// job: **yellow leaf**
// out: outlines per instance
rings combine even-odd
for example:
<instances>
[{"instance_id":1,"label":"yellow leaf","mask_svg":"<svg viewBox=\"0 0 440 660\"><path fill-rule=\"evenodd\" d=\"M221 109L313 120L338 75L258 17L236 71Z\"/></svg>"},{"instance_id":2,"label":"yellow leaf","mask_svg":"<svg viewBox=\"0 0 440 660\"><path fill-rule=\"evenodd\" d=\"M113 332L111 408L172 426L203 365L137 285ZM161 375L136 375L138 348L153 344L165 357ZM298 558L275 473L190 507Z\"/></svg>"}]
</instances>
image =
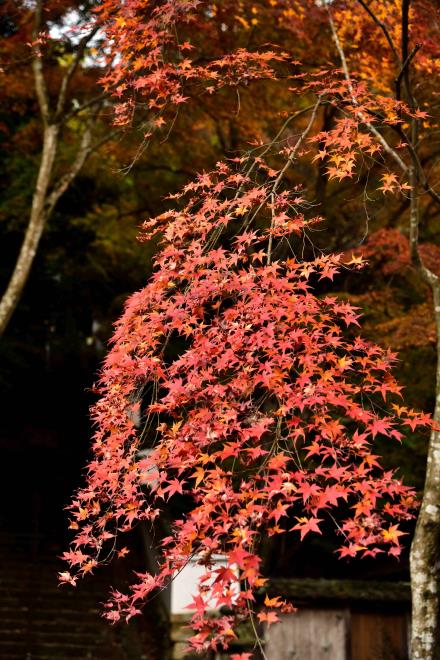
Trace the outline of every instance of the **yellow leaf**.
<instances>
[{"instance_id":1,"label":"yellow leaf","mask_svg":"<svg viewBox=\"0 0 440 660\"><path fill-rule=\"evenodd\" d=\"M201 467L197 467L195 472L191 476L196 479L195 485L196 487L200 484L203 479L205 474L205 470Z\"/></svg>"}]
</instances>

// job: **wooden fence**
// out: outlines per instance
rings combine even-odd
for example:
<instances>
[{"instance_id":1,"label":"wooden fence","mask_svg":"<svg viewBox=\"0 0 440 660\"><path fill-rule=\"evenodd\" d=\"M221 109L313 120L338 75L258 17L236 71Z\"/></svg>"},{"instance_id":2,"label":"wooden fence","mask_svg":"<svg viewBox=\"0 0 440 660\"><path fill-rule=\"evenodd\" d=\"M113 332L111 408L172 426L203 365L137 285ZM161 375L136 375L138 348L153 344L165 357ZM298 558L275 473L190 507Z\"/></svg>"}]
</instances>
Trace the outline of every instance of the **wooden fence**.
<instances>
[{"instance_id":1,"label":"wooden fence","mask_svg":"<svg viewBox=\"0 0 440 660\"><path fill-rule=\"evenodd\" d=\"M265 653L270 660L408 660L407 632L407 616L403 614L393 614L366 612L352 612L348 609L302 609L295 614L284 616L281 622L270 627L265 633Z\"/></svg>"},{"instance_id":2,"label":"wooden fence","mask_svg":"<svg viewBox=\"0 0 440 660\"><path fill-rule=\"evenodd\" d=\"M349 580L278 579L270 581L269 594L281 594L298 608L296 613L282 616L280 622L260 630L266 657L270 660L408 660L408 643L410 620L410 590L408 582L377 582ZM172 615L173 658L184 658L188 631L184 626L188 620L188 615L181 613ZM254 648L254 637L249 625L241 628L233 652L254 651L254 658L259 658L258 649ZM216 660L226 660L230 658L230 654L216 655Z\"/></svg>"},{"instance_id":3,"label":"wooden fence","mask_svg":"<svg viewBox=\"0 0 440 660\"><path fill-rule=\"evenodd\" d=\"M273 592L282 593L298 606L298 611L294 614L284 616L279 623L268 628L265 632L265 653L270 660L408 660L408 652L410 593L409 584L400 582L377 582L334 580L298 580L275 580L272 585Z\"/></svg>"}]
</instances>

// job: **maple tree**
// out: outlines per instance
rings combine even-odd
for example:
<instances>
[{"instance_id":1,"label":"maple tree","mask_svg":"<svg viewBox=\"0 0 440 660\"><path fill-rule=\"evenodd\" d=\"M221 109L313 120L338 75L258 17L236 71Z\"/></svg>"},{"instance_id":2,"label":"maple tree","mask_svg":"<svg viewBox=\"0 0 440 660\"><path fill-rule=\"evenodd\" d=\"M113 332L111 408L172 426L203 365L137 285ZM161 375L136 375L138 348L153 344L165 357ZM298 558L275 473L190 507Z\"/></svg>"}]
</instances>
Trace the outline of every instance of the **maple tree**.
<instances>
[{"instance_id":1,"label":"maple tree","mask_svg":"<svg viewBox=\"0 0 440 660\"><path fill-rule=\"evenodd\" d=\"M240 616L248 616L255 588L264 584L257 548L262 535L297 530L301 538L311 531L319 532L319 523L328 510L347 502L355 513L343 523L341 555L376 554L382 544L393 554L400 553L399 530L390 521L409 517L415 494L390 473L382 471L370 443L379 434L400 439L399 424L414 427L428 423L428 418L398 405L384 416L379 402L400 391L389 370L395 356L358 338L344 339L343 327L357 323L356 309L329 296L319 299L311 291L308 282L313 275L332 279L339 267L339 258L330 256L303 263L293 258L268 263L268 244L279 238L314 222L286 214L295 199L284 191L272 194L268 188L224 165L185 188L190 197L183 211L170 212L146 224L147 237L164 227L165 245L156 262L159 267L149 285L131 299L122 318L104 372L103 395L94 412L100 429L95 442L96 457L89 466L90 483L73 506L73 527L88 520L77 540L83 548L65 553L71 563L85 573L95 567L105 540L113 539L117 530L129 530L137 520L154 520L160 512L160 502L178 493L188 493L195 505L186 518L175 523L175 534L164 541L164 563L158 576L141 576L130 597L116 592L107 618L114 620L138 612L137 602L169 579L195 553L200 553L209 578L210 556L221 551L228 556L228 567L217 569L214 587L200 587L193 624L197 632L192 641L196 648L213 647L231 637L231 617L206 618L207 598L210 588L219 604L234 606ZM141 404L139 391L150 385L156 391L143 413L162 435L149 458L136 459L141 444L133 424L133 408ZM237 233L231 250L207 243L215 232L239 229L244 215L252 217L256 212L273 219L263 233L249 229ZM165 348L173 331L184 339L186 349L172 361ZM239 180L241 194L225 200L225 191ZM239 567L243 590L234 595L235 567ZM390 500L382 507L377 506L382 498ZM75 580L69 573L63 579Z\"/></svg>"},{"instance_id":2,"label":"maple tree","mask_svg":"<svg viewBox=\"0 0 440 660\"><path fill-rule=\"evenodd\" d=\"M309 2L242 4L232 12L228 2L207 4L169 0L159 8L146 0L121 3L109 0L98 5L98 19L118 54L118 62L107 69L102 83L119 97L115 122L126 126L139 111L147 113L145 141L173 121L180 107L199 95L213 95L261 80L282 88L290 111L277 134L259 136L252 149L188 183L168 211L144 223L144 239L162 237L153 276L145 288L131 297L118 324L101 376L100 397L93 413L97 428L87 482L71 506L72 528L78 530L71 550L65 555L74 570L61 574L61 580L73 583L114 552L117 536L142 520L154 523L165 503L182 494L190 503L188 512L173 524L172 534L164 540L158 573L140 575L127 594L114 591L105 616L112 621L132 616L154 591L164 587L192 556L207 569L194 600L191 645L197 650L229 646L236 622L248 617L272 624L289 606L278 599L266 599L264 610L255 612L255 591L266 584L259 549L265 535L321 533L321 523L342 508L345 522L337 526L341 556L400 554L400 520L411 518L416 494L391 472L383 469L373 447L378 436L400 441L403 430L431 426L429 418L405 406L391 371L396 355L351 333L359 314L350 303L317 292L323 281L332 280L342 269L362 267L362 257L304 251L323 219L315 213L311 189L299 180L292 184L291 171L301 172L301 162L317 163L320 177L333 185L366 177L368 193L406 197L410 206L409 258L432 288L437 313L440 280L418 241L420 194L439 201L418 155L418 133L428 115L415 100L409 75L411 65L420 87L433 72L436 50L426 18L429 2L418 5L413 24L427 28L429 56L417 58L421 46L409 47L409 2L392 2L393 11L384 18L380 3L335 3L330 6ZM422 605L419 593L432 580L419 547L439 508L435 503L438 427L433 428L425 496L412 555L414 582L413 657L431 658L435 648L436 586L431 601ZM323 25L339 69L322 68L327 46L314 54L315 60L301 65L282 37L276 46L244 47L245 37L268 19L297 35L302 46ZM207 602L213 598L230 613L209 618ZM384 75L367 80L379 52L384 62ZM380 50L373 50L364 36L376 29ZM228 565L214 569L211 556L222 553ZM328 125L319 131L318 118L330 108ZM153 449L147 459L138 453L146 445ZM133 419L140 414L142 429L138 432Z\"/></svg>"}]
</instances>

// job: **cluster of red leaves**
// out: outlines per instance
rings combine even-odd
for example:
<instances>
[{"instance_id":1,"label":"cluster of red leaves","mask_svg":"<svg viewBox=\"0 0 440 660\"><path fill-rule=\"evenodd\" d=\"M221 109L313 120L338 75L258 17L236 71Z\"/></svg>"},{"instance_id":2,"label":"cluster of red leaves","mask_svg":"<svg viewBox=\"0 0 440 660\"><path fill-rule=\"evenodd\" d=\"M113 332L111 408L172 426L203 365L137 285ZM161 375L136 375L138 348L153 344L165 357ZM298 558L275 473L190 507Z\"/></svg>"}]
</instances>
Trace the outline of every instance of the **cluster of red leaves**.
<instances>
[{"instance_id":1,"label":"cluster of red leaves","mask_svg":"<svg viewBox=\"0 0 440 660\"><path fill-rule=\"evenodd\" d=\"M307 263L293 257L271 261L275 248L288 233L304 231L310 222L299 209L302 200L297 193L276 188L277 174L260 159L233 165L219 164L216 170L187 185L179 198L180 207L146 223L145 238L162 233L162 248L157 257L155 274L145 288L131 297L118 324L102 375L99 400L93 412L97 427L86 487L79 492L71 508L72 528L79 530L71 550L65 556L79 576L100 563L121 533L140 521L155 521L164 503L176 496L187 498L189 512L173 523L172 534L164 540L161 561L157 575L141 574L127 595L115 591L105 614L110 621L132 616L155 589L161 588L194 556L206 571L194 596L191 645L198 650L226 646L234 638L233 624L254 608L256 590L265 585L259 548L264 537L291 532L303 539L308 533L321 533L322 524L342 508L345 519L339 527L341 556L374 555L384 550L396 556L400 550L398 521L410 518L415 494L390 472L383 470L373 447L376 436L401 440L403 428L429 425L428 417L391 403L400 390L390 371L395 355L348 333L345 328L357 325L358 312L349 304L331 296L317 297L311 283L333 278L340 268L339 256L320 256ZM272 623L287 605L274 598L259 618ZM211 601L231 611L214 619L207 614ZM141 411L142 427L139 432L133 423L135 407ZM227 564L214 569L212 556L225 555ZM152 449L148 458L138 452L147 445ZM68 572L62 579L75 580Z\"/></svg>"},{"instance_id":2,"label":"cluster of red leaves","mask_svg":"<svg viewBox=\"0 0 440 660\"><path fill-rule=\"evenodd\" d=\"M216 7L196 0L169 0L159 5L151 0L104 0L97 8L98 19L103 27L109 44L108 57L112 63L102 81L105 88L113 91L121 99L116 108L116 123L122 125L129 123L137 106L145 106L153 115L151 128L166 122L161 115L170 107L173 115L181 104L188 100L187 91L197 86L197 94L203 92L212 93L227 85L236 85L258 79L274 77L273 62L284 57L266 48L259 52L251 52L247 49L234 47L228 53L218 52L203 53L192 43L199 32L205 33L205 42L209 43L209 34L213 27L217 30ZM186 34L194 36L187 39Z\"/></svg>"}]
</instances>

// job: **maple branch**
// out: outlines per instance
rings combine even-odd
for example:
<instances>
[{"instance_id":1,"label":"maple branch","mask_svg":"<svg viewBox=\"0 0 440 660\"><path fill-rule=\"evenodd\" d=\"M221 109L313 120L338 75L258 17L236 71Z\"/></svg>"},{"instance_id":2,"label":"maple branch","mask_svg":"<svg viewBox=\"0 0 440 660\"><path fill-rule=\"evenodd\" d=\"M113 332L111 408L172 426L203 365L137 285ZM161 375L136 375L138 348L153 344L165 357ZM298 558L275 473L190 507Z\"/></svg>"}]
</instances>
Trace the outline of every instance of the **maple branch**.
<instances>
[{"instance_id":1,"label":"maple branch","mask_svg":"<svg viewBox=\"0 0 440 660\"><path fill-rule=\"evenodd\" d=\"M320 100L318 104L312 104L294 113L288 117L272 140L264 146L264 150L259 154L259 158L263 158L270 150L280 137L291 121L306 113L313 108L315 109L313 114L316 116L317 107L322 101ZM213 233L211 239L206 244L205 249L209 250L213 247L221 235L222 228L220 225ZM247 228L266 202L263 201L252 216L245 221L244 228ZM249 177L257 165L257 161L254 159L246 171L246 177ZM234 199L238 199L243 191L243 183L238 189L234 196ZM289 160L287 166L282 173L284 173L291 162ZM300 145L296 145L294 151L296 152ZM270 196L270 191L267 196Z\"/></svg>"},{"instance_id":2,"label":"maple branch","mask_svg":"<svg viewBox=\"0 0 440 660\"><path fill-rule=\"evenodd\" d=\"M395 46L389 31L387 27L383 21L379 19L376 15L367 4L364 0L358 0L359 4L362 6L372 19L379 27L382 31L394 55L397 62L400 67L401 61L398 52Z\"/></svg>"},{"instance_id":3,"label":"maple branch","mask_svg":"<svg viewBox=\"0 0 440 660\"><path fill-rule=\"evenodd\" d=\"M248 610L249 618L253 631L255 639L256 645L257 645L263 660L269 660L266 654L265 653L260 636L259 637L258 631L256 627L254 618L253 613L250 606L248 604Z\"/></svg>"},{"instance_id":4,"label":"maple branch","mask_svg":"<svg viewBox=\"0 0 440 660\"><path fill-rule=\"evenodd\" d=\"M281 170L276 179L272 188L271 192L273 195L276 191L285 173L295 159L298 152L302 144L312 128L315 121L318 109L321 103L321 96L319 96L318 99L313 108L313 112L305 129L300 136L295 146L289 155L287 160L284 166Z\"/></svg>"},{"instance_id":5,"label":"maple branch","mask_svg":"<svg viewBox=\"0 0 440 660\"><path fill-rule=\"evenodd\" d=\"M271 189L270 195L272 210L271 230L273 230L275 214L274 211L274 195L283 178L285 173L295 159L298 152L302 144L312 128L315 121L318 108L321 103L321 96L319 96L317 101L314 106L312 114L306 127L300 136L295 146L289 155L287 160L284 166L279 173ZM273 237L272 232L269 235L267 255L267 265L271 263L272 248L273 242Z\"/></svg>"},{"instance_id":6,"label":"maple branch","mask_svg":"<svg viewBox=\"0 0 440 660\"><path fill-rule=\"evenodd\" d=\"M425 192L429 194L432 199L440 205L440 194L435 190L430 185L422 164L416 150L414 137L410 141L407 136L400 126L395 126L400 136L405 140L406 146L410 156L417 175L417 179Z\"/></svg>"},{"instance_id":7,"label":"maple branch","mask_svg":"<svg viewBox=\"0 0 440 660\"><path fill-rule=\"evenodd\" d=\"M39 32L41 27L42 7L42 0L37 0L35 10L33 31L32 34L33 41L32 48L33 52L32 67L34 75L35 86L40 112L44 125L47 126L49 122L50 108L49 97L46 82L44 76L42 62L42 55L41 50L38 44Z\"/></svg>"},{"instance_id":8,"label":"maple branch","mask_svg":"<svg viewBox=\"0 0 440 660\"><path fill-rule=\"evenodd\" d=\"M344 51L337 32L329 6L327 6L327 10L332 34L341 62L344 74L346 80L353 104L357 107L359 104L355 96L346 58ZM365 125L371 133L375 136L382 146L385 152L389 154L399 166L402 171L406 173L408 172L408 168L404 161L400 157L398 153L393 149L378 130L368 120L363 112L359 110L357 115Z\"/></svg>"},{"instance_id":9,"label":"maple branch","mask_svg":"<svg viewBox=\"0 0 440 660\"><path fill-rule=\"evenodd\" d=\"M304 108L290 115L287 118L277 133L272 140L264 145L265 149L259 155L260 158L264 157L269 151L276 143L291 121L306 113L314 108L316 104L310 104ZM253 170L251 170L246 173L248 174ZM256 166L253 164L252 169Z\"/></svg>"},{"instance_id":10,"label":"maple branch","mask_svg":"<svg viewBox=\"0 0 440 660\"><path fill-rule=\"evenodd\" d=\"M264 157L276 143L290 123L292 121L315 107L315 104L311 104L306 107L294 113L287 118L277 133L274 138L264 145L265 147L263 151L259 155L260 159ZM246 172L246 176L248 176L252 173L258 163L255 159ZM237 192L237 197L242 190L242 186L241 185Z\"/></svg>"},{"instance_id":11,"label":"maple branch","mask_svg":"<svg viewBox=\"0 0 440 660\"><path fill-rule=\"evenodd\" d=\"M313 106L309 106L288 118L274 138L260 155L260 158L266 154L282 133L290 121L294 118L304 113L313 107L313 111L306 127L300 136L292 151L290 153L285 164L279 173L265 200L260 203L254 213L245 223L245 229L258 214L265 204L269 197L272 202L272 213L271 230L273 227L274 218L273 205L274 196L283 178L285 173L294 161L299 150L303 142L312 128L316 118L317 111L321 103L321 96L319 96L317 101ZM270 264L272 251L273 239L272 234L269 234L267 257L267 263ZM248 177L256 165L255 159L252 164L248 169L246 173ZM235 197L238 197L242 189L241 185Z\"/></svg>"}]
</instances>

